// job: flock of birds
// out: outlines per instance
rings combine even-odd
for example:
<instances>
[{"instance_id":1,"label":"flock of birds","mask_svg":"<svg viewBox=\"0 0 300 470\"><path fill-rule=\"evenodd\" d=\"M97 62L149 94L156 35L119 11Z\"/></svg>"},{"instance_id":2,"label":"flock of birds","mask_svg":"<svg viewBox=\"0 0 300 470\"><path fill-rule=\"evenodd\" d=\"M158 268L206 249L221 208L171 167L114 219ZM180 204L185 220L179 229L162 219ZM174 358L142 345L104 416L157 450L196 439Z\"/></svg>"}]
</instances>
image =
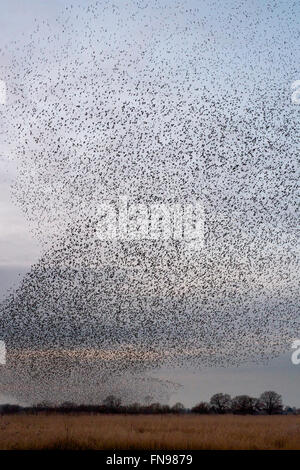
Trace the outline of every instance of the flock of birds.
<instances>
[{"instance_id":1,"label":"flock of birds","mask_svg":"<svg viewBox=\"0 0 300 470\"><path fill-rule=\"evenodd\" d=\"M269 359L285 351L291 339L298 336L296 224L297 210L297 114L281 84L293 70L282 41L282 80L266 83L273 61L255 70L255 60L266 52L260 48L264 37L268 46L272 38L259 30L259 17L249 15L243 2L223 18L222 11L214 24L199 8L188 9L180 2L111 2L95 1L81 6L68 7L54 23L38 23L26 46L17 42L13 45L14 57L4 72L11 96L5 119L5 138L17 167L16 181L12 189L13 198L31 224L33 233L42 243L43 251L39 260L24 277L19 287L10 292L0 306L0 337L5 340L8 350L7 365L1 367L1 390L24 401L62 400L95 403L112 392L127 401L143 400L147 395L156 400L165 400L179 385L156 379L150 374L162 367L224 367ZM196 250L183 240L101 240L97 237L98 209L104 200L116 205L120 196L126 196L131 204L169 203L190 204L202 201L205 211L205 247ZM243 64L243 43L237 48L232 30L239 18L243 24L239 36L248 46L248 65ZM258 42L250 45L255 31ZM220 32L225 24L233 27ZM223 55L227 46L229 58Z\"/></svg>"}]
</instances>

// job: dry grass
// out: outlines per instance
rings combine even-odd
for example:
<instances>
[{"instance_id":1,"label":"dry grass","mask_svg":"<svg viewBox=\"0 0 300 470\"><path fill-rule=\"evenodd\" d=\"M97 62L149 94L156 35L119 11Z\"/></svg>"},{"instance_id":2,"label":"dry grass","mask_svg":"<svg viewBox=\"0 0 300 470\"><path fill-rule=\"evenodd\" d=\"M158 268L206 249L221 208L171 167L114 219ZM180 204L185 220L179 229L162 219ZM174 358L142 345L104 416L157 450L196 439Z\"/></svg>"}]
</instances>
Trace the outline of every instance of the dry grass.
<instances>
[{"instance_id":1,"label":"dry grass","mask_svg":"<svg viewBox=\"0 0 300 470\"><path fill-rule=\"evenodd\" d=\"M82 450L93 449L138 450L179 449L183 450L210 449L300 449L300 416L208 416L186 415L182 416L166 415L143 416L115 415L8 415L0 417L0 449L63 449Z\"/></svg>"}]
</instances>

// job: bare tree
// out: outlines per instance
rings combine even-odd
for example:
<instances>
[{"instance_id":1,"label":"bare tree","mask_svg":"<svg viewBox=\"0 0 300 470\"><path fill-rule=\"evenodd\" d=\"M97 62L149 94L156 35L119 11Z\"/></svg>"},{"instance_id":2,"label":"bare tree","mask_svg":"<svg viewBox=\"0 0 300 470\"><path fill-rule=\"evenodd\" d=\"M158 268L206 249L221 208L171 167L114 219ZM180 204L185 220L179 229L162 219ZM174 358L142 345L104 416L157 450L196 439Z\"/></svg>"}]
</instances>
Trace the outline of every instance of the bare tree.
<instances>
[{"instance_id":1,"label":"bare tree","mask_svg":"<svg viewBox=\"0 0 300 470\"><path fill-rule=\"evenodd\" d=\"M126 412L134 413L138 413L141 412L142 408L141 404L137 402L135 402L131 404L126 407Z\"/></svg>"},{"instance_id":2,"label":"bare tree","mask_svg":"<svg viewBox=\"0 0 300 470\"><path fill-rule=\"evenodd\" d=\"M12 414L20 412L22 409L22 407L18 405L14 404L2 404L4 405L0 405L0 413L3 414Z\"/></svg>"},{"instance_id":3,"label":"bare tree","mask_svg":"<svg viewBox=\"0 0 300 470\"><path fill-rule=\"evenodd\" d=\"M147 395L144 400L146 405L148 406L150 405L153 398L151 395Z\"/></svg>"},{"instance_id":4,"label":"bare tree","mask_svg":"<svg viewBox=\"0 0 300 470\"><path fill-rule=\"evenodd\" d=\"M231 407L233 412L239 414L252 414L256 413L259 409L258 399L251 397L247 395L240 395L235 397L232 400L232 407Z\"/></svg>"},{"instance_id":5,"label":"bare tree","mask_svg":"<svg viewBox=\"0 0 300 470\"><path fill-rule=\"evenodd\" d=\"M202 414L208 414L210 411L210 405L208 403L204 402L200 402L200 403L194 406L191 410L192 412Z\"/></svg>"},{"instance_id":6,"label":"bare tree","mask_svg":"<svg viewBox=\"0 0 300 470\"><path fill-rule=\"evenodd\" d=\"M172 409L173 412L179 413L184 411L185 409L184 405L182 403L178 402L177 403L173 405L171 409Z\"/></svg>"},{"instance_id":7,"label":"bare tree","mask_svg":"<svg viewBox=\"0 0 300 470\"><path fill-rule=\"evenodd\" d=\"M51 402L47 401L43 401L38 403L34 406L39 409L44 409L42 408L47 409L55 407L53 406L55 405Z\"/></svg>"},{"instance_id":8,"label":"bare tree","mask_svg":"<svg viewBox=\"0 0 300 470\"><path fill-rule=\"evenodd\" d=\"M231 399L230 395L221 393L220 393L213 395L210 400L210 403L216 413L223 414L229 411L231 406Z\"/></svg>"},{"instance_id":9,"label":"bare tree","mask_svg":"<svg viewBox=\"0 0 300 470\"><path fill-rule=\"evenodd\" d=\"M274 391L266 391L260 396L259 401L261 405L261 409L270 415L275 414L281 413L283 408L282 399L281 395L280 395Z\"/></svg>"},{"instance_id":10,"label":"bare tree","mask_svg":"<svg viewBox=\"0 0 300 470\"><path fill-rule=\"evenodd\" d=\"M161 412L162 408L162 405L161 404L157 402L158 403L152 403L148 406L148 410L151 412L156 413Z\"/></svg>"},{"instance_id":11,"label":"bare tree","mask_svg":"<svg viewBox=\"0 0 300 470\"><path fill-rule=\"evenodd\" d=\"M121 399L118 398L113 395L108 395L103 401L103 405L110 409L116 409L120 407L121 405Z\"/></svg>"},{"instance_id":12,"label":"bare tree","mask_svg":"<svg viewBox=\"0 0 300 470\"><path fill-rule=\"evenodd\" d=\"M67 410L71 410L75 408L76 408L77 405L72 402L70 402L66 401L66 402L61 403L60 408Z\"/></svg>"}]
</instances>

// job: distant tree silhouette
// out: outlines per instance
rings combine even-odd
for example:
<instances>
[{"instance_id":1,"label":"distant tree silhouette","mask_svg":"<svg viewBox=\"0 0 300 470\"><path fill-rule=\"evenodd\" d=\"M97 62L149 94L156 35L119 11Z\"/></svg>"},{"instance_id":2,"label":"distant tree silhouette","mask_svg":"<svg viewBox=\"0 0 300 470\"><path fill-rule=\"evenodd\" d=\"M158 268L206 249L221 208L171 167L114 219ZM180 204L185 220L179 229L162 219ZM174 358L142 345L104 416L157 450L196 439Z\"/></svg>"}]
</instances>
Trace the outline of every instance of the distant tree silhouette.
<instances>
[{"instance_id":1,"label":"distant tree silhouette","mask_svg":"<svg viewBox=\"0 0 300 470\"><path fill-rule=\"evenodd\" d=\"M281 395L280 395L274 391L266 391L260 396L259 400L261 408L264 412L270 415L275 414L281 413L283 408L282 399Z\"/></svg>"},{"instance_id":2,"label":"distant tree silhouette","mask_svg":"<svg viewBox=\"0 0 300 470\"><path fill-rule=\"evenodd\" d=\"M22 407L18 405L14 404L2 404L0 408L1 413L6 414L11 414L20 412L22 409Z\"/></svg>"},{"instance_id":3,"label":"distant tree silhouette","mask_svg":"<svg viewBox=\"0 0 300 470\"><path fill-rule=\"evenodd\" d=\"M204 402L200 402L200 403L194 406L191 410L192 412L202 414L206 414L210 413L210 405L208 403Z\"/></svg>"},{"instance_id":4,"label":"distant tree silhouette","mask_svg":"<svg viewBox=\"0 0 300 470\"><path fill-rule=\"evenodd\" d=\"M121 406L121 399L114 395L110 395L106 397L101 405L97 404L78 404L66 401L61 404L54 405L48 402L42 402L32 406L23 407L15 404L6 404L0 405L0 415L16 413L31 414L37 414L41 413L45 414L60 413L64 414L81 413L113 413L122 414L126 413L133 414L156 414L183 413L187 411L202 414L214 413L223 414L230 412L237 414L255 414L261 412L271 415L276 414L300 414L300 410L294 407L286 406L283 410L282 398L279 394L273 391L267 391L260 395L259 399L251 397L247 395L241 395L235 396L232 400L229 394L218 393L212 396L209 403L201 402L196 405L189 410L186 410L183 404L179 402L175 403L172 407L156 402L148 405L137 403Z\"/></svg>"},{"instance_id":5,"label":"distant tree silhouette","mask_svg":"<svg viewBox=\"0 0 300 470\"><path fill-rule=\"evenodd\" d=\"M240 395L233 398L231 408L233 413L240 414L255 414L259 409L259 404L257 399L249 396L247 395Z\"/></svg>"},{"instance_id":6,"label":"distant tree silhouette","mask_svg":"<svg viewBox=\"0 0 300 470\"><path fill-rule=\"evenodd\" d=\"M133 403L127 406L126 407L126 412L131 413L141 413L144 407L139 403L135 402L137 403Z\"/></svg>"},{"instance_id":7,"label":"distant tree silhouette","mask_svg":"<svg viewBox=\"0 0 300 470\"><path fill-rule=\"evenodd\" d=\"M163 405L160 403L151 403L151 405L147 406L148 413L165 413L164 405Z\"/></svg>"},{"instance_id":8,"label":"distant tree silhouette","mask_svg":"<svg viewBox=\"0 0 300 470\"><path fill-rule=\"evenodd\" d=\"M108 395L103 401L103 405L109 409L116 409L120 408L121 404L121 399L116 397L113 395Z\"/></svg>"},{"instance_id":9,"label":"distant tree silhouette","mask_svg":"<svg viewBox=\"0 0 300 470\"><path fill-rule=\"evenodd\" d=\"M171 409L174 412L179 413L184 411L185 409L184 405L182 403L178 402L172 406Z\"/></svg>"},{"instance_id":10,"label":"distant tree silhouette","mask_svg":"<svg viewBox=\"0 0 300 470\"><path fill-rule=\"evenodd\" d=\"M216 413L222 414L226 413L230 410L231 406L231 399L230 395L221 393L220 393L213 395L210 400L210 403L213 409Z\"/></svg>"},{"instance_id":11,"label":"distant tree silhouette","mask_svg":"<svg viewBox=\"0 0 300 470\"><path fill-rule=\"evenodd\" d=\"M76 408L77 405L72 402L71 402L65 401L67 402L63 402L60 406L62 408L67 409L71 409Z\"/></svg>"},{"instance_id":12,"label":"distant tree silhouette","mask_svg":"<svg viewBox=\"0 0 300 470\"><path fill-rule=\"evenodd\" d=\"M148 407L151 403L151 400L154 398L150 395L146 395L144 401L145 399L145 403Z\"/></svg>"},{"instance_id":13,"label":"distant tree silhouette","mask_svg":"<svg viewBox=\"0 0 300 470\"><path fill-rule=\"evenodd\" d=\"M170 406L166 404L162 404L164 405L161 405L161 410L160 408L161 413L169 413L171 410Z\"/></svg>"},{"instance_id":14,"label":"distant tree silhouette","mask_svg":"<svg viewBox=\"0 0 300 470\"><path fill-rule=\"evenodd\" d=\"M298 414L297 413L297 411L296 407L286 406L285 407L283 411L283 414L294 415Z\"/></svg>"},{"instance_id":15,"label":"distant tree silhouette","mask_svg":"<svg viewBox=\"0 0 300 470\"><path fill-rule=\"evenodd\" d=\"M40 409L45 408L52 408L54 406L53 403L45 401L44 401L37 403L35 406L35 407Z\"/></svg>"}]
</instances>

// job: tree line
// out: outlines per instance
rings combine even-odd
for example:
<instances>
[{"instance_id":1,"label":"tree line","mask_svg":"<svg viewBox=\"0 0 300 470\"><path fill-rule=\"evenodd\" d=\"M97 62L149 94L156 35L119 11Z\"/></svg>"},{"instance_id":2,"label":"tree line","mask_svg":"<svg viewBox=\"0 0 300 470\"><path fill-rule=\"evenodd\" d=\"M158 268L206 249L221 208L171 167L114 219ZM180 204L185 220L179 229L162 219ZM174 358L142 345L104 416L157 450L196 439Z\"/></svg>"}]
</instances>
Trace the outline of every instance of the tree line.
<instances>
[{"instance_id":1,"label":"tree line","mask_svg":"<svg viewBox=\"0 0 300 470\"><path fill-rule=\"evenodd\" d=\"M156 402L145 405L146 404L135 403L128 405L123 405L121 399L112 395L107 396L100 405L90 405L84 404L78 405L71 402L65 402L59 405L55 405L47 402L42 402L30 407L23 407L19 405L7 404L0 405L0 414L31 413L83 413L105 413L128 414L161 414L174 413L178 414L183 413L214 414L230 414L253 415L264 414L268 415L283 414L300 414L300 409L293 407L283 406L282 396L274 391L266 391L257 398L251 397L247 395L239 395L232 398L229 394L219 393L213 395L209 402L201 402L190 408L185 408L183 404L179 402L172 406L161 404Z\"/></svg>"}]
</instances>

